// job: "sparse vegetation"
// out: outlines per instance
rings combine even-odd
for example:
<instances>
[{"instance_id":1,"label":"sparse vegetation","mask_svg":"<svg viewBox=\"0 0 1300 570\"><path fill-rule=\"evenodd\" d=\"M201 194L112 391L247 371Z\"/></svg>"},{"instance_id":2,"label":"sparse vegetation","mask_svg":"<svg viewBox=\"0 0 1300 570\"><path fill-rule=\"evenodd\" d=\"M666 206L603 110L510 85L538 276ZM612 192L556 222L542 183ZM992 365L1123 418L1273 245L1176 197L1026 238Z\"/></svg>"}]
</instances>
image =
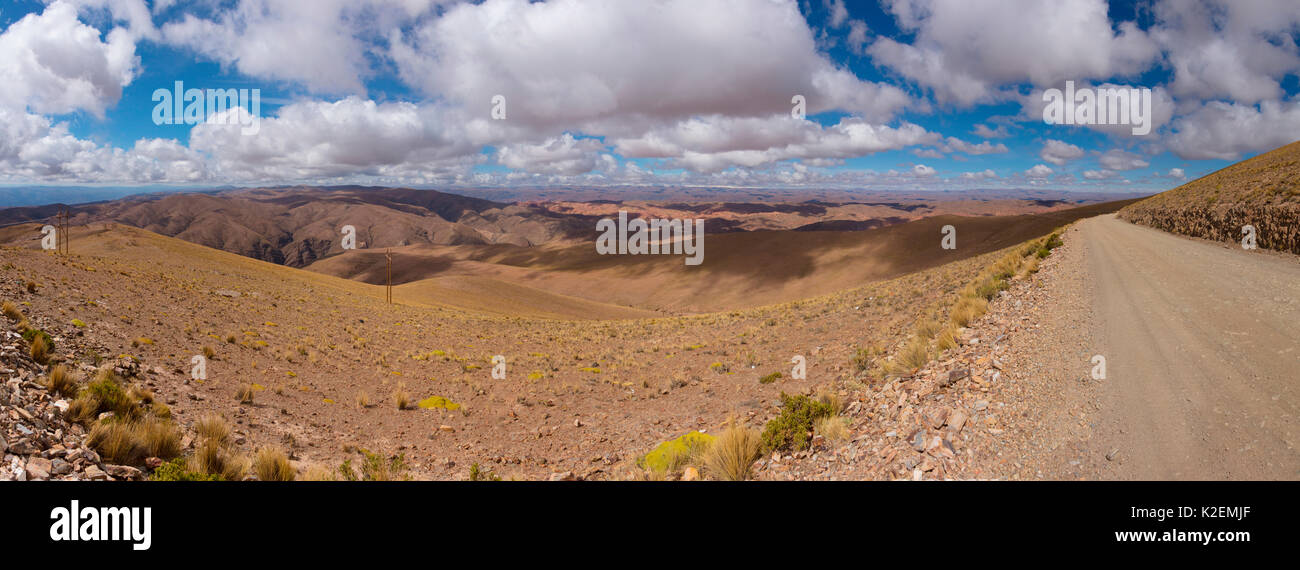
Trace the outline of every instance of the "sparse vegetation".
<instances>
[{"instance_id":1,"label":"sparse vegetation","mask_svg":"<svg viewBox=\"0 0 1300 570\"><path fill-rule=\"evenodd\" d=\"M50 391L66 397L73 398L77 395L78 385L75 379L68 371L65 365L59 364L51 368L46 380L46 387Z\"/></svg>"},{"instance_id":2,"label":"sparse vegetation","mask_svg":"<svg viewBox=\"0 0 1300 570\"><path fill-rule=\"evenodd\" d=\"M254 386L251 384L244 384L236 391L236 398L241 404L250 405L254 402L255 392Z\"/></svg>"},{"instance_id":3,"label":"sparse vegetation","mask_svg":"<svg viewBox=\"0 0 1300 570\"><path fill-rule=\"evenodd\" d=\"M24 320L24 316L20 309L13 303L9 301L4 301L0 306L0 311L10 320L16 322L20 322Z\"/></svg>"},{"instance_id":4,"label":"sparse vegetation","mask_svg":"<svg viewBox=\"0 0 1300 570\"><path fill-rule=\"evenodd\" d=\"M713 478L731 481L737 481L750 479L753 462L759 457L763 438L757 430L738 425L734 421L712 443L704 453L702 462L708 474Z\"/></svg>"},{"instance_id":5,"label":"sparse vegetation","mask_svg":"<svg viewBox=\"0 0 1300 570\"><path fill-rule=\"evenodd\" d=\"M792 396L781 393L782 406L780 415L768 422L762 434L762 448L764 452L805 449L809 446L810 435L814 430L814 424L818 419L834 415L834 408L831 404L803 395Z\"/></svg>"},{"instance_id":6,"label":"sparse vegetation","mask_svg":"<svg viewBox=\"0 0 1300 570\"><path fill-rule=\"evenodd\" d=\"M699 460L712 444L716 437L696 431L692 431L677 438L663 442L653 450L637 460L637 465L649 472L667 473L676 472L688 464L699 464Z\"/></svg>"},{"instance_id":7,"label":"sparse vegetation","mask_svg":"<svg viewBox=\"0 0 1300 570\"><path fill-rule=\"evenodd\" d=\"M258 449L253 460L253 471L260 481L293 481L296 474L292 467L288 458L284 451L270 446L265 446Z\"/></svg>"}]
</instances>

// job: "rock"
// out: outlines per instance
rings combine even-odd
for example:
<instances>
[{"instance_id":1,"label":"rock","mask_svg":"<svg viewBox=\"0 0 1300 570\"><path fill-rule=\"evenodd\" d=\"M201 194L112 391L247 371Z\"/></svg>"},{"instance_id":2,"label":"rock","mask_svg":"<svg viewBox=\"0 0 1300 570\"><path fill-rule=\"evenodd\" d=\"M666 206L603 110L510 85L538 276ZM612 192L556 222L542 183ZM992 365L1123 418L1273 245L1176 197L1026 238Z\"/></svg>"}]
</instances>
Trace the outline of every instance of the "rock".
<instances>
[{"instance_id":1,"label":"rock","mask_svg":"<svg viewBox=\"0 0 1300 570\"><path fill-rule=\"evenodd\" d=\"M946 422L953 433L960 433L968 418L963 409L955 409Z\"/></svg>"},{"instance_id":2,"label":"rock","mask_svg":"<svg viewBox=\"0 0 1300 570\"><path fill-rule=\"evenodd\" d=\"M144 479L143 473L138 469L134 467L123 465L105 465L104 468L109 475L118 479L124 479L138 481Z\"/></svg>"},{"instance_id":3,"label":"rock","mask_svg":"<svg viewBox=\"0 0 1300 570\"><path fill-rule=\"evenodd\" d=\"M240 297L241 295L238 291L228 290L217 290L213 292L213 293L219 296L234 298Z\"/></svg>"},{"instance_id":4,"label":"rock","mask_svg":"<svg viewBox=\"0 0 1300 570\"><path fill-rule=\"evenodd\" d=\"M62 459L55 459L51 461L52 466L50 472L51 474L57 476L70 474L73 470L71 464Z\"/></svg>"},{"instance_id":5,"label":"rock","mask_svg":"<svg viewBox=\"0 0 1300 570\"><path fill-rule=\"evenodd\" d=\"M87 479L94 480L106 480L109 475L97 466L91 465L85 469L84 473Z\"/></svg>"},{"instance_id":6,"label":"rock","mask_svg":"<svg viewBox=\"0 0 1300 570\"><path fill-rule=\"evenodd\" d=\"M155 470L162 466L164 462L161 458L155 457L148 457L145 461L146 466L151 470Z\"/></svg>"},{"instance_id":7,"label":"rock","mask_svg":"<svg viewBox=\"0 0 1300 570\"><path fill-rule=\"evenodd\" d=\"M697 469L689 466L684 469L681 481L694 481L699 480L700 475Z\"/></svg>"},{"instance_id":8,"label":"rock","mask_svg":"<svg viewBox=\"0 0 1300 570\"><path fill-rule=\"evenodd\" d=\"M942 427L946 423L949 413L948 408L937 408L939 409L929 411L926 415L930 427L937 430Z\"/></svg>"},{"instance_id":9,"label":"rock","mask_svg":"<svg viewBox=\"0 0 1300 570\"><path fill-rule=\"evenodd\" d=\"M970 377L970 370L967 366L963 368L959 368L949 371L942 383L943 386L950 386L961 380L966 379Z\"/></svg>"},{"instance_id":10,"label":"rock","mask_svg":"<svg viewBox=\"0 0 1300 570\"><path fill-rule=\"evenodd\" d=\"M446 425L440 425L439 430L443 432L451 433L455 432L455 430L452 426Z\"/></svg>"},{"instance_id":11,"label":"rock","mask_svg":"<svg viewBox=\"0 0 1300 570\"><path fill-rule=\"evenodd\" d=\"M977 411L981 411L985 410L990 403L984 400L979 400L974 405L974 409Z\"/></svg>"},{"instance_id":12,"label":"rock","mask_svg":"<svg viewBox=\"0 0 1300 570\"><path fill-rule=\"evenodd\" d=\"M65 414L71 405L64 399L59 399L51 405L59 410L60 414Z\"/></svg>"},{"instance_id":13,"label":"rock","mask_svg":"<svg viewBox=\"0 0 1300 570\"><path fill-rule=\"evenodd\" d=\"M819 449L825 446L825 437L819 434L814 435L810 442L811 447L815 449Z\"/></svg>"},{"instance_id":14,"label":"rock","mask_svg":"<svg viewBox=\"0 0 1300 570\"><path fill-rule=\"evenodd\" d=\"M2 435L0 435L0 456L7 452L9 448L8 444Z\"/></svg>"},{"instance_id":15,"label":"rock","mask_svg":"<svg viewBox=\"0 0 1300 570\"><path fill-rule=\"evenodd\" d=\"M44 480L50 478L50 473L53 467L51 461L40 457L33 457L28 460L26 467L27 480Z\"/></svg>"},{"instance_id":16,"label":"rock","mask_svg":"<svg viewBox=\"0 0 1300 570\"><path fill-rule=\"evenodd\" d=\"M917 430L910 438L911 444L914 450L920 452L925 450L926 445L925 432L922 430Z\"/></svg>"},{"instance_id":17,"label":"rock","mask_svg":"<svg viewBox=\"0 0 1300 570\"><path fill-rule=\"evenodd\" d=\"M554 473L550 476L549 481L573 481L577 480L575 474L571 471L567 471L561 472Z\"/></svg>"},{"instance_id":18,"label":"rock","mask_svg":"<svg viewBox=\"0 0 1300 570\"><path fill-rule=\"evenodd\" d=\"M1105 458L1109 461L1113 461L1119 452L1119 448L1115 448L1106 453Z\"/></svg>"},{"instance_id":19,"label":"rock","mask_svg":"<svg viewBox=\"0 0 1300 570\"><path fill-rule=\"evenodd\" d=\"M575 419L573 423L574 427L581 427L584 425L583 424L579 419Z\"/></svg>"}]
</instances>

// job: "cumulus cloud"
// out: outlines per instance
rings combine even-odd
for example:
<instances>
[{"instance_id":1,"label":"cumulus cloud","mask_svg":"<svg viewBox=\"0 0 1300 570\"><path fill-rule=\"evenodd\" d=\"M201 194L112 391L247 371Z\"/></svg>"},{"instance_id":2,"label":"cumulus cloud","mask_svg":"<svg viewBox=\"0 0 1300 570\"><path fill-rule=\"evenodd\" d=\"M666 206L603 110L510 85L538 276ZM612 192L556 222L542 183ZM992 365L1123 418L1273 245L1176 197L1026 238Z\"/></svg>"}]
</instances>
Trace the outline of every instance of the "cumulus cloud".
<instances>
[{"instance_id":1,"label":"cumulus cloud","mask_svg":"<svg viewBox=\"0 0 1300 570\"><path fill-rule=\"evenodd\" d=\"M174 140L156 139L140 139L129 149L116 149L79 138L70 133L65 123L55 123L45 117L0 107L0 182L21 182L39 180L49 182L123 182L140 184L166 182L190 182L207 181L209 174L203 157Z\"/></svg>"},{"instance_id":2,"label":"cumulus cloud","mask_svg":"<svg viewBox=\"0 0 1300 570\"><path fill-rule=\"evenodd\" d=\"M837 108L880 123L891 119L909 104L909 97L897 87L859 80L852 72L834 65L817 51L814 36L794 2L772 2L667 0L655 3L590 0L532 3L522 0L488 0L480 4L461 4L447 9L445 15L390 38L391 55L403 80L431 96L443 96L485 115L495 94L506 96L509 120L540 126L574 128L590 134L628 136L664 121L676 121L699 115L758 116L791 112L793 95L805 96L808 114Z\"/></svg>"},{"instance_id":3,"label":"cumulus cloud","mask_svg":"<svg viewBox=\"0 0 1300 570\"><path fill-rule=\"evenodd\" d=\"M1174 120L1172 127L1173 132L1167 139L1168 146L1179 157L1185 159L1213 159L1236 160L1244 153L1269 150L1300 139L1300 103L1293 99L1285 102L1267 101L1252 105L1214 101L1203 104L1191 112Z\"/></svg>"},{"instance_id":4,"label":"cumulus cloud","mask_svg":"<svg viewBox=\"0 0 1300 570\"><path fill-rule=\"evenodd\" d=\"M971 155L979 155L1009 152L1007 146L1001 143L994 144L986 141L976 144L969 143L953 137L948 137L943 148L945 152L958 152Z\"/></svg>"},{"instance_id":5,"label":"cumulus cloud","mask_svg":"<svg viewBox=\"0 0 1300 570\"><path fill-rule=\"evenodd\" d=\"M965 106L1003 99L1013 94L1005 85L1026 82L1040 86L1070 79L1104 78L1137 73L1148 67L1159 54L1156 44L1132 22L1121 22L1113 29L1104 0L1068 0L1061 2L1042 2L1038 0L1013 0L993 3L971 2L964 0L891 0L886 4L902 29L915 34L915 41L909 44L881 37L867 49L876 61L932 92L939 101Z\"/></svg>"},{"instance_id":6,"label":"cumulus cloud","mask_svg":"<svg viewBox=\"0 0 1300 570\"><path fill-rule=\"evenodd\" d=\"M76 7L64 2L54 2L39 14L29 14L13 24L0 35L0 95L0 106L46 114L60 114L83 110L100 117L121 98L123 88L136 76L138 65L134 40L125 29L115 28L103 39L98 29L79 22Z\"/></svg>"},{"instance_id":7,"label":"cumulus cloud","mask_svg":"<svg viewBox=\"0 0 1300 570\"><path fill-rule=\"evenodd\" d=\"M498 150L497 158L500 163L510 168L548 174L574 175L588 172L596 168L598 158L604 149L604 145L596 139L575 139L569 132L561 136L549 139L539 144L519 144L505 146Z\"/></svg>"},{"instance_id":8,"label":"cumulus cloud","mask_svg":"<svg viewBox=\"0 0 1300 570\"><path fill-rule=\"evenodd\" d=\"M1112 149L1102 154L1098 159L1099 163L1107 170L1116 171L1134 170L1148 167L1150 162L1140 155L1119 149Z\"/></svg>"},{"instance_id":9,"label":"cumulus cloud","mask_svg":"<svg viewBox=\"0 0 1300 570\"><path fill-rule=\"evenodd\" d=\"M986 170L975 172L965 172L961 174L961 178L968 180L972 180L976 181L983 180L990 180L1000 178L992 169L984 169Z\"/></svg>"},{"instance_id":10,"label":"cumulus cloud","mask_svg":"<svg viewBox=\"0 0 1300 570\"><path fill-rule=\"evenodd\" d=\"M972 130L972 134L985 139L995 139L1006 138L1011 136L1005 125L999 125L993 128L981 123L976 125L976 127Z\"/></svg>"},{"instance_id":11,"label":"cumulus cloud","mask_svg":"<svg viewBox=\"0 0 1300 570\"><path fill-rule=\"evenodd\" d=\"M1085 154L1083 149L1075 145L1058 140L1050 139L1045 142L1043 149L1040 152L1040 156L1043 160L1059 166L1063 165L1072 160L1080 158Z\"/></svg>"},{"instance_id":12,"label":"cumulus cloud","mask_svg":"<svg viewBox=\"0 0 1300 570\"><path fill-rule=\"evenodd\" d=\"M216 116L191 130L190 147L210 154L223 174L243 179L315 180L354 175L378 177L415 176L430 180L444 180L481 161L479 151L483 145L501 140L505 135L485 120L465 118L454 109L439 105L419 105L404 102L380 103L349 96L336 102L304 101L283 106L277 116L261 118L257 136L243 136L239 123L247 119ZM226 113L247 113L241 107Z\"/></svg>"},{"instance_id":13,"label":"cumulus cloud","mask_svg":"<svg viewBox=\"0 0 1300 570\"><path fill-rule=\"evenodd\" d=\"M677 166L707 172L715 172L733 166L752 167L788 159L843 159L937 141L938 136L914 124L904 123L897 127L877 125L858 119L846 118L828 128L811 121L793 119L786 114L759 118L740 118L714 115L685 120L666 127L654 129L638 137L614 139L614 147L619 154L633 158L675 158Z\"/></svg>"},{"instance_id":14,"label":"cumulus cloud","mask_svg":"<svg viewBox=\"0 0 1300 570\"><path fill-rule=\"evenodd\" d=\"M1038 164L1025 171L1024 174L1031 179L1046 179L1054 173L1053 169L1043 164Z\"/></svg>"},{"instance_id":15,"label":"cumulus cloud","mask_svg":"<svg viewBox=\"0 0 1300 570\"><path fill-rule=\"evenodd\" d=\"M234 68L248 76L300 84L317 93L332 94L361 94L365 92L364 79L370 76L371 65L366 56L372 51L373 41L412 21L440 2L432 0L405 0L398 2L379 0L240 0L232 9L216 9L210 18L188 13L161 26L162 39L168 44L192 50L203 57Z\"/></svg>"},{"instance_id":16,"label":"cumulus cloud","mask_svg":"<svg viewBox=\"0 0 1300 570\"><path fill-rule=\"evenodd\" d=\"M1224 99L1246 104L1279 99L1284 93L1279 80L1300 70L1300 54L1296 42L1296 30L1300 28L1300 5L1292 0L1255 0L1244 2L1225 0L1164 0L1155 6L1156 24L1149 32L1164 50L1174 76L1171 88L1176 96L1205 100Z\"/></svg>"}]
</instances>

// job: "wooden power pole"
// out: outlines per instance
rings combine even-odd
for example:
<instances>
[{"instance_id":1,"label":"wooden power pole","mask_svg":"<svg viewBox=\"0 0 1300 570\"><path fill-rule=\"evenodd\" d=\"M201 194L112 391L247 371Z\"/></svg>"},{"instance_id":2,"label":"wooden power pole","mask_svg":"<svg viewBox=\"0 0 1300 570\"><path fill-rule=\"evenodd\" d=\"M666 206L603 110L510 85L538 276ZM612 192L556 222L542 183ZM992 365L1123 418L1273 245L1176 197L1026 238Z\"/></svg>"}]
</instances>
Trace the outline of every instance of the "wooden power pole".
<instances>
[{"instance_id":1,"label":"wooden power pole","mask_svg":"<svg viewBox=\"0 0 1300 570\"><path fill-rule=\"evenodd\" d=\"M392 275L392 259L390 250L386 248L385 254L387 262L387 285L386 289L387 301L390 305L392 302L392 285L391 281Z\"/></svg>"}]
</instances>

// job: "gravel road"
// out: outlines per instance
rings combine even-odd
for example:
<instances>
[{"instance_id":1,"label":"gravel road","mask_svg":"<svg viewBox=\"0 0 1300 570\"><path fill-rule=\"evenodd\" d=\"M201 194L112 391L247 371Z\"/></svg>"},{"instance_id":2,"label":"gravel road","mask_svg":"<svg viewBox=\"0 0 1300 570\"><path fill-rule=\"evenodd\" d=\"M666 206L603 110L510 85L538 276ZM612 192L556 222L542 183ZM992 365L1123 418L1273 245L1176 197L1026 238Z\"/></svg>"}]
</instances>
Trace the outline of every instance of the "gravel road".
<instances>
[{"instance_id":1,"label":"gravel road","mask_svg":"<svg viewBox=\"0 0 1300 570\"><path fill-rule=\"evenodd\" d=\"M1244 250L1238 247L1182 237L1125 222L1109 214L1079 222L1077 235L1083 250L1081 270L1090 281L1092 331L1097 353L1106 357L1106 378L1096 382L1100 417L1095 435L1085 444L1094 453L1115 456L1101 463L1095 477L1125 479L1300 479L1300 455L1297 451L1297 385L1300 381L1300 259L1293 255Z\"/></svg>"}]
</instances>

